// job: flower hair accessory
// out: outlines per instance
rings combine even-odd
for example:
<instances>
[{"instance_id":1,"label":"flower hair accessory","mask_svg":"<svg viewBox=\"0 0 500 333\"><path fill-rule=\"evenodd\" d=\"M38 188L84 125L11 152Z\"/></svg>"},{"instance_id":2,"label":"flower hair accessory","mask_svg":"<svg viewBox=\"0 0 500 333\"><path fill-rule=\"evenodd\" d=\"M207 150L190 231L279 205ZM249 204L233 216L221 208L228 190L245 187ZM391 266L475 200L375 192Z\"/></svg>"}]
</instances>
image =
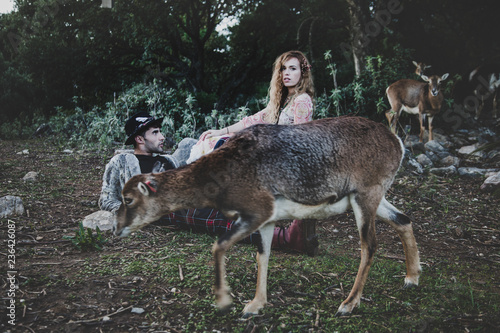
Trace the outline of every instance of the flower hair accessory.
<instances>
[{"instance_id":1,"label":"flower hair accessory","mask_svg":"<svg viewBox=\"0 0 500 333\"><path fill-rule=\"evenodd\" d=\"M310 71L312 67L312 65L305 63L304 62L301 66L302 71L305 72Z\"/></svg>"}]
</instances>

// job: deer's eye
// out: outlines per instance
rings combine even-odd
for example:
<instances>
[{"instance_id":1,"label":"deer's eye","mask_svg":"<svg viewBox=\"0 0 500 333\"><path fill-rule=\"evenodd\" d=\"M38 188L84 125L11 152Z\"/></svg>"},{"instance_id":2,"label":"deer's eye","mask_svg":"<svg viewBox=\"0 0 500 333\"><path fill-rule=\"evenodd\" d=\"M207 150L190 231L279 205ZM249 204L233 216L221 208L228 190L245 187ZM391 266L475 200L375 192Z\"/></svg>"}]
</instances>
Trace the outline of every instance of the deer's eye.
<instances>
[{"instance_id":1,"label":"deer's eye","mask_svg":"<svg viewBox=\"0 0 500 333\"><path fill-rule=\"evenodd\" d=\"M133 200L134 199L128 198L124 198L124 202L127 206L128 205L132 204Z\"/></svg>"}]
</instances>

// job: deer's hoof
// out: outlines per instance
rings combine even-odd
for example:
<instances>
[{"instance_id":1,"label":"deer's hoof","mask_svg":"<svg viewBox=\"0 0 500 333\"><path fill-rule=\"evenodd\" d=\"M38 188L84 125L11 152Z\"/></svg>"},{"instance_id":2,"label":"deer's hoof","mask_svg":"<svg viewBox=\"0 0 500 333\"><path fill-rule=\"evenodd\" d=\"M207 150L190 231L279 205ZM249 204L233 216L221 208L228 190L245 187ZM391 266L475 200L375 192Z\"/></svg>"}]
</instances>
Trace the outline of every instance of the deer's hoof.
<instances>
[{"instance_id":1,"label":"deer's hoof","mask_svg":"<svg viewBox=\"0 0 500 333\"><path fill-rule=\"evenodd\" d=\"M258 313L246 312L244 312L242 316L242 319L248 319L258 315Z\"/></svg>"},{"instance_id":2,"label":"deer's hoof","mask_svg":"<svg viewBox=\"0 0 500 333\"><path fill-rule=\"evenodd\" d=\"M418 284L413 283L409 282L405 282L404 286L403 284L403 289L414 289L418 287Z\"/></svg>"},{"instance_id":3,"label":"deer's hoof","mask_svg":"<svg viewBox=\"0 0 500 333\"><path fill-rule=\"evenodd\" d=\"M225 313L227 313L231 307L232 303L232 299L229 295L225 294L220 297L219 297L217 302L217 306L220 312Z\"/></svg>"},{"instance_id":4,"label":"deer's hoof","mask_svg":"<svg viewBox=\"0 0 500 333\"><path fill-rule=\"evenodd\" d=\"M346 312L339 310L335 315L335 317L347 317L351 315L351 312Z\"/></svg>"},{"instance_id":5,"label":"deer's hoof","mask_svg":"<svg viewBox=\"0 0 500 333\"><path fill-rule=\"evenodd\" d=\"M228 306L224 307L221 308L220 306L218 309L219 314L224 315L228 314L230 312L231 306Z\"/></svg>"},{"instance_id":6,"label":"deer's hoof","mask_svg":"<svg viewBox=\"0 0 500 333\"><path fill-rule=\"evenodd\" d=\"M409 289L418 287L419 281L419 277L417 276L411 277L407 276L404 281L404 284L403 289Z\"/></svg>"},{"instance_id":7,"label":"deer's hoof","mask_svg":"<svg viewBox=\"0 0 500 333\"><path fill-rule=\"evenodd\" d=\"M360 300L351 300L353 301L349 302L344 301L340 306L335 316L338 317L343 317L350 316L352 312L355 308L359 306L360 302Z\"/></svg>"}]
</instances>

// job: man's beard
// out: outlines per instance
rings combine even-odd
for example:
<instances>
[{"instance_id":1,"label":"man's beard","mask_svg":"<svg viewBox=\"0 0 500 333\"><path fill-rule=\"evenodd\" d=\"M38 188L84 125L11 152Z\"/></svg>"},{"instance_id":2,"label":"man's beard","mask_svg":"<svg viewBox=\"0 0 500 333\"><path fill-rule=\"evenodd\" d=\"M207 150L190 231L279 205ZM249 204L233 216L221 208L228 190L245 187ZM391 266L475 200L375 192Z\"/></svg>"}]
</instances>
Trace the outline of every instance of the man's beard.
<instances>
[{"instance_id":1,"label":"man's beard","mask_svg":"<svg viewBox=\"0 0 500 333\"><path fill-rule=\"evenodd\" d=\"M146 145L148 152L153 153L161 154L165 152L164 151L160 146L155 146L149 143Z\"/></svg>"}]
</instances>

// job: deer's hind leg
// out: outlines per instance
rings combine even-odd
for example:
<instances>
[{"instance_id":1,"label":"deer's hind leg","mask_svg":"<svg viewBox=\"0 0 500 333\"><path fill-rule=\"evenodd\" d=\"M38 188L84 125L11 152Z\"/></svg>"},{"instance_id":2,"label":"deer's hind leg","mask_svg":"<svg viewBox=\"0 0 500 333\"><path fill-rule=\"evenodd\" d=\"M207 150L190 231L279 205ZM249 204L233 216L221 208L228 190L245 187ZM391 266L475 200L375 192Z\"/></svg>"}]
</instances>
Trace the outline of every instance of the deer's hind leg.
<instances>
[{"instance_id":1,"label":"deer's hind leg","mask_svg":"<svg viewBox=\"0 0 500 333\"><path fill-rule=\"evenodd\" d=\"M397 123L401 113L402 105L398 104L396 104L393 108L392 104L390 109L385 112L385 115L389 125L389 127L392 133L396 134L397 128Z\"/></svg>"},{"instance_id":2,"label":"deer's hind leg","mask_svg":"<svg viewBox=\"0 0 500 333\"><path fill-rule=\"evenodd\" d=\"M394 95L394 94L389 87L386 93L391 108L385 112L385 115L388 121L389 127L392 133L396 134L397 130L397 124L401 113L403 109L403 105L402 103L397 96Z\"/></svg>"},{"instance_id":3,"label":"deer's hind leg","mask_svg":"<svg viewBox=\"0 0 500 333\"><path fill-rule=\"evenodd\" d=\"M377 210L377 217L394 228L398 234L402 242L406 258L406 264L407 272L404 286L407 287L418 286L421 269L419 254L410 219L391 204L384 198L383 198Z\"/></svg>"},{"instance_id":4,"label":"deer's hind leg","mask_svg":"<svg viewBox=\"0 0 500 333\"><path fill-rule=\"evenodd\" d=\"M338 310L335 316L342 316L349 315L355 307L359 306L363 289L366 282L376 249L377 245L375 230L375 221L376 211L382 197L381 187L377 186L363 193L359 192L350 197L351 204L355 217L360 237L361 249L361 261L355 281L347 299L343 301Z\"/></svg>"}]
</instances>

